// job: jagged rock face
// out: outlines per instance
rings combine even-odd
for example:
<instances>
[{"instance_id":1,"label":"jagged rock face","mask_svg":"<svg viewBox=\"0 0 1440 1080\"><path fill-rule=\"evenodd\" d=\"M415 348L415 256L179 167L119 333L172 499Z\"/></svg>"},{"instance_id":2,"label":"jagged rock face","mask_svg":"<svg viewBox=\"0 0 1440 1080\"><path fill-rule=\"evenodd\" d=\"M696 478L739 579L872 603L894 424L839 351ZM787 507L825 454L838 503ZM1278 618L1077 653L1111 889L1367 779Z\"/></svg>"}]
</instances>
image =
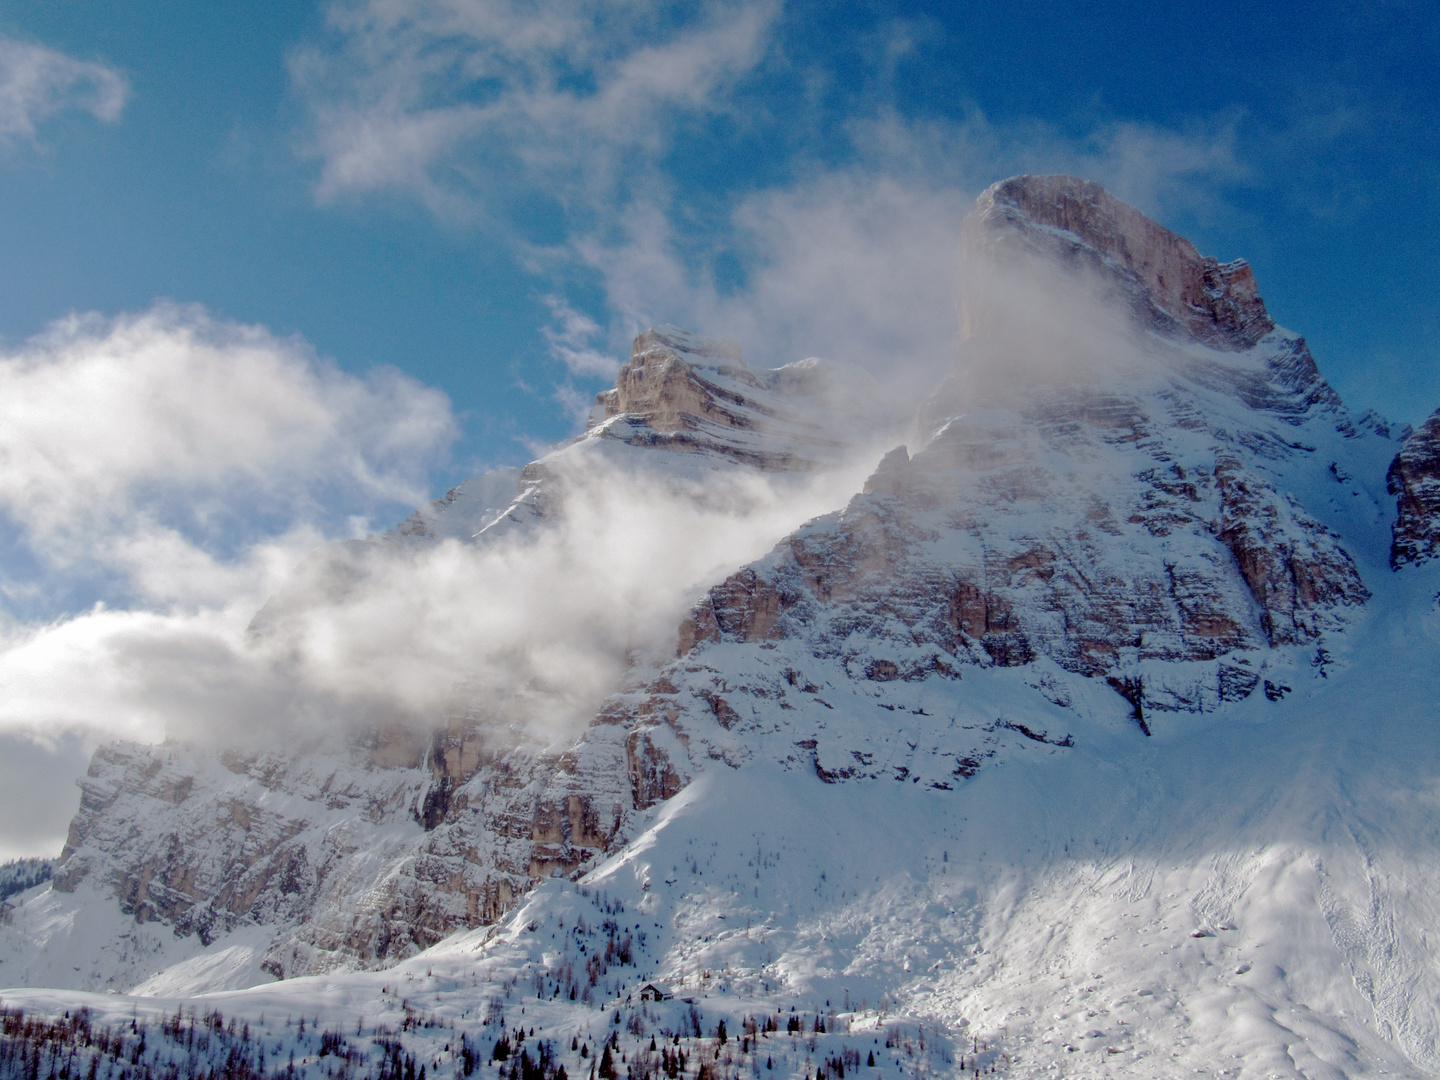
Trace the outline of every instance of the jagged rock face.
<instances>
[{"instance_id":1,"label":"jagged rock face","mask_svg":"<svg viewBox=\"0 0 1440 1080\"><path fill-rule=\"evenodd\" d=\"M739 344L730 339L706 340L666 328L647 330L634 340L630 361L621 367L615 387L598 395L596 401L599 421L627 413L661 433L699 429L703 423L738 429L754 428L751 412L767 413L750 399L754 391L765 389L763 383L745 365ZM721 386L720 379L733 385Z\"/></svg>"},{"instance_id":2,"label":"jagged rock face","mask_svg":"<svg viewBox=\"0 0 1440 1080\"><path fill-rule=\"evenodd\" d=\"M870 681L954 679L967 667L1024 666L1044 657L1075 677L1105 680L1144 716L1152 711L1201 711L1249 694L1261 684L1267 649L1311 643L1340 627L1369 597L1350 554L1333 533L1278 491L1218 429L1188 431L1182 441L1164 435L1173 416L1153 415L1154 401L1095 395L1082 401L1040 401L1030 414L998 413L955 418L913 459L891 454L850 507L795 534L770 556L709 591L680 631L681 668L694 664L712 644L800 641L800 654L833 658Z\"/></svg>"},{"instance_id":3,"label":"jagged rock face","mask_svg":"<svg viewBox=\"0 0 1440 1080\"><path fill-rule=\"evenodd\" d=\"M1440 410L1405 439L1388 472L1387 481L1389 491L1397 499L1397 515L1392 531L1391 566L1396 569L1407 564L1421 563L1440 555Z\"/></svg>"},{"instance_id":4,"label":"jagged rock face","mask_svg":"<svg viewBox=\"0 0 1440 1080\"><path fill-rule=\"evenodd\" d=\"M1082 265L1098 277L1106 278L1126 296L1136 316L1146 328L1185 336L1217 350L1242 351L1253 347L1274 328L1259 295L1253 273L1243 259L1225 263L1200 255L1193 245L1107 193L1101 186L1069 176L1020 176L995 184L982 195L962 234L962 247L970 258L1004 258L1004 251L1027 250L1066 266Z\"/></svg>"},{"instance_id":5,"label":"jagged rock face","mask_svg":"<svg viewBox=\"0 0 1440 1080\"><path fill-rule=\"evenodd\" d=\"M1192 317L1151 320L1136 357L1083 379L1057 378L997 395L969 396L961 379L927 402L922 428L936 434L913 458L900 448L887 456L845 511L818 520L708 592L679 630L679 659L653 686L621 707L647 733L669 727L682 747L674 767L686 775L707 758L767 752L833 779L890 774L895 752L876 727L834 736L839 721L824 712L858 683L887 712L904 712L911 750L927 741L964 778L995 751L999 722L968 724L968 745L927 721L936 686L948 684L952 729L965 710L967 672L1021 671L1040 697L1066 706L1096 684L1110 688L1148 733L1156 713L1209 710L1260 691L1273 699L1288 691L1279 671L1294 653L1344 629L1370 595L1342 539L1276 483L1287 472L1318 472L1319 442L1339 458L1362 434L1318 372L1302 339L1274 331L1250 285L1211 293L1203 311L1190 291L1173 292L1178 267L1199 280L1214 262L1092 186L1057 178L1022 178L990 189L967 229L1000 247L1031 238L1104 255L1145 298L1137 309L1167 311L1182 297ZM944 786L954 779L906 755L902 778ZM1006 720L1005 729L1046 737L1044 724ZM992 325L986 347L1005 341ZM1035 206L1041 220L1015 219Z\"/></svg>"}]
</instances>

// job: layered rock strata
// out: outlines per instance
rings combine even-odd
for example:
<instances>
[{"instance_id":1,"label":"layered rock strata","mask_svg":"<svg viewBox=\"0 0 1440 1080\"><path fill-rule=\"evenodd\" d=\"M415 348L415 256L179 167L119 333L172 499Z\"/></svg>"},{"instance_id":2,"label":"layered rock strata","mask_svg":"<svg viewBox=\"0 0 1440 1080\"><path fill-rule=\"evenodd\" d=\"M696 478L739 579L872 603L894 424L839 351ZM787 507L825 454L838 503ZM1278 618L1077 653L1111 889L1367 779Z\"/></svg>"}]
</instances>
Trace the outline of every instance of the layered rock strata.
<instances>
[{"instance_id":1,"label":"layered rock strata","mask_svg":"<svg viewBox=\"0 0 1440 1080\"><path fill-rule=\"evenodd\" d=\"M811 358L768 371L754 371L745 364L739 345L730 339L706 340L671 325L648 330L635 339L629 361L620 368L615 387L597 395L588 426L589 433L617 439L630 445L713 455L767 470L809 469L831 462L854 446L858 432L889 420L880 386L863 370Z\"/></svg>"}]
</instances>

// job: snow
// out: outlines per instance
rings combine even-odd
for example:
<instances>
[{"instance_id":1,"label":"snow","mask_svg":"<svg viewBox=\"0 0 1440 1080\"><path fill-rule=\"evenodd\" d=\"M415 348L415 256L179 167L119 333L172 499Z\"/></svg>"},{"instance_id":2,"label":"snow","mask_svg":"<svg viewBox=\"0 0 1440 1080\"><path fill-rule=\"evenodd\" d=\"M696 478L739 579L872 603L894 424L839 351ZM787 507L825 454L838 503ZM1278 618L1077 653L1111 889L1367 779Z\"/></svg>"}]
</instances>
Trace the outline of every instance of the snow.
<instances>
[{"instance_id":1,"label":"snow","mask_svg":"<svg viewBox=\"0 0 1440 1080\"><path fill-rule=\"evenodd\" d=\"M273 935L255 926L222 936L205 948L197 938L176 936L167 925L137 922L119 910L113 898L86 883L70 894L42 886L11 900L13 905L0 940L0 981L20 985L61 987L83 985L117 992L188 994L249 986L271 980L258 966L259 956Z\"/></svg>"}]
</instances>

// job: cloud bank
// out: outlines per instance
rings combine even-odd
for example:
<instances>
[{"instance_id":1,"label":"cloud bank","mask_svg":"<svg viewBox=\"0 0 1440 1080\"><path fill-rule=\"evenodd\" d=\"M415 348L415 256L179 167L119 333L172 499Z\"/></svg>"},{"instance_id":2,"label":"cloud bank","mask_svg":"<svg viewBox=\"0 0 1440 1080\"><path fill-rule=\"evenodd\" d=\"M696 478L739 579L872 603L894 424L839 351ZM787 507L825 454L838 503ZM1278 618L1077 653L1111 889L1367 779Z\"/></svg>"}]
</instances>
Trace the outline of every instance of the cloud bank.
<instances>
[{"instance_id":1,"label":"cloud bank","mask_svg":"<svg viewBox=\"0 0 1440 1080\"><path fill-rule=\"evenodd\" d=\"M77 563L119 574L139 598L170 603L211 603L234 592L227 572L254 542L297 528L335 529L347 508L415 504L424 498L428 468L456 431L445 396L394 371L379 370L362 379L344 373L296 339L279 339L262 328L218 321L199 308L163 304L143 313L109 320L94 316L71 316L0 359L0 400L4 400L5 424L0 427L0 510L12 521L35 560L47 567L75 569Z\"/></svg>"},{"instance_id":2,"label":"cloud bank","mask_svg":"<svg viewBox=\"0 0 1440 1080\"><path fill-rule=\"evenodd\" d=\"M445 396L395 373L345 374L298 340L214 318L201 308L160 305L139 315L70 317L0 358L0 511L12 528L5 573L0 647L0 745L18 757L71 761L99 740L168 738L275 746L289 740L329 738L379 724L434 725L455 711L519 726L540 743L573 738L634 667L673 653L678 623L699 592L809 518L844 503L879 455L868 450L836 469L807 476L652 470L646 458L610 460L603 448L576 447L547 459L547 516L530 527L492 530L479 541L422 541L374 532L424 500L427 470L452 439L455 427ZM75 796L55 792L0 828L0 853L24 854L59 842ZM75 597L88 587L96 601L76 612Z\"/></svg>"}]
</instances>

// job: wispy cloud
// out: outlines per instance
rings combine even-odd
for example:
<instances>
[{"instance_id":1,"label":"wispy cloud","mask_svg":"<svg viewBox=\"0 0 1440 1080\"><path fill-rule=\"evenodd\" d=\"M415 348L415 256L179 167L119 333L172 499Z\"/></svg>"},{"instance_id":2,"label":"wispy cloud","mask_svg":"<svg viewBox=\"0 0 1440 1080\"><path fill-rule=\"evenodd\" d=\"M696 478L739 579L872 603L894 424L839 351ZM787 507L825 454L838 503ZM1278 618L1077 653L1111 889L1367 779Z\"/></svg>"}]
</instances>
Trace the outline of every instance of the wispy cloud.
<instances>
[{"instance_id":1,"label":"wispy cloud","mask_svg":"<svg viewBox=\"0 0 1440 1080\"><path fill-rule=\"evenodd\" d=\"M1222 199L1224 189L1247 175L1234 150L1233 122L1229 117L1183 132L1124 122L1075 135L1038 122L998 126L976 111L960 121L913 123L891 113L854 120L849 129L855 152L847 164L801 168L793 181L737 197L706 250L724 252L743 269L737 281L720 282L713 261L695 260L685 218L659 199L620 206L606 229L571 237L573 257L598 275L612 311L611 348L650 323L669 321L739 338L760 362L773 365L813 354L863 365L896 390L918 396L939 378L953 358L957 243L961 223L979 191L996 179L1022 172L1068 172L1095 178L1153 213L1202 210Z\"/></svg>"},{"instance_id":2,"label":"wispy cloud","mask_svg":"<svg viewBox=\"0 0 1440 1080\"><path fill-rule=\"evenodd\" d=\"M561 360L572 374L613 380L621 365L615 357L594 347L596 341L604 335L604 328L590 316L577 310L561 297L552 294L543 299L552 312L552 324L542 329L542 333L553 354Z\"/></svg>"},{"instance_id":3,"label":"wispy cloud","mask_svg":"<svg viewBox=\"0 0 1440 1080\"><path fill-rule=\"evenodd\" d=\"M85 111L102 121L113 122L120 117L127 95L127 84L119 73L101 64L78 60L46 47L0 36L0 145L35 139L38 125L55 114L68 109Z\"/></svg>"},{"instance_id":4,"label":"wispy cloud","mask_svg":"<svg viewBox=\"0 0 1440 1080\"><path fill-rule=\"evenodd\" d=\"M363 378L344 373L300 340L215 318L201 308L161 304L145 312L113 319L74 315L0 357L0 521L5 533L5 560L0 566L0 744L37 760L58 754L68 760L103 738L158 739L171 730L241 733L262 718L291 719L315 700L246 644L245 629L256 610L325 541L388 524L427 496L427 471L446 451L456 430L446 396L393 371L379 370ZM0 851L26 851L58 837L23 837L0 828ZM63 794L46 802L46 828L59 829L73 802Z\"/></svg>"},{"instance_id":5,"label":"wispy cloud","mask_svg":"<svg viewBox=\"0 0 1440 1080\"><path fill-rule=\"evenodd\" d=\"M758 0L709 5L691 19L647 3L547 2L525 5L504 0L428 0L402 5L383 0L340 0L329 8L330 41L296 53L291 72L313 118L303 149L322 163L316 191L322 199L386 190L413 195L441 214L505 213L504 200L539 183L548 191L582 195L625 185L669 146L675 115L723 109L727 88L759 62L776 4Z\"/></svg>"}]
</instances>

